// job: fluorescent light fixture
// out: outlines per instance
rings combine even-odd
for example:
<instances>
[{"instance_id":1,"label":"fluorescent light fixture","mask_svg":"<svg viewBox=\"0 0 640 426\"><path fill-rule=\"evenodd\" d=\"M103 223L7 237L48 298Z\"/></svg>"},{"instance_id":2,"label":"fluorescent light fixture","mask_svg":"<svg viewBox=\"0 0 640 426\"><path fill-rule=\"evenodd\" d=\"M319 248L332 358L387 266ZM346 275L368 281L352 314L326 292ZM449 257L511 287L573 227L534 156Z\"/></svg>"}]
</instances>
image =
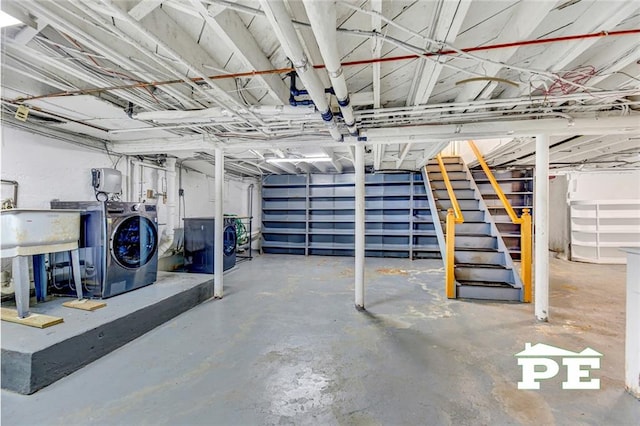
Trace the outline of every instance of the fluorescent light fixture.
<instances>
[{"instance_id":1,"label":"fluorescent light fixture","mask_svg":"<svg viewBox=\"0 0 640 426\"><path fill-rule=\"evenodd\" d=\"M23 23L19 20L6 13L5 12L0 10L0 28L2 28L19 24Z\"/></svg>"},{"instance_id":2,"label":"fluorescent light fixture","mask_svg":"<svg viewBox=\"0 0 640 426\"><path fill-rule=\"evenodd\" d=\"M269 158L265 160L269 163L299 163L304 162L308 163L315 162L326 162L331 161L331 158L327 156L311 156L313 157L289 158Z\"/></svg>"}]
</instances>

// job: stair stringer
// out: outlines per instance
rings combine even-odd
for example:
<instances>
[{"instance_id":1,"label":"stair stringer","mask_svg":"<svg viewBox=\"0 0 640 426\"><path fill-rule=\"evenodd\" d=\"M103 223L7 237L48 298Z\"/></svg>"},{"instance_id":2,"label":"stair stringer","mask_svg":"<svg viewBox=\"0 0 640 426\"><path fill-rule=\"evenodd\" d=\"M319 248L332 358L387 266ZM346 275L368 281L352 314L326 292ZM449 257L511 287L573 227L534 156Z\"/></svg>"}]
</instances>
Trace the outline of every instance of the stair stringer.
<instances>
[{"instance_id":1,"label":"stair stringer","mask_svg":"<svg viewBox=\"0 0 640 426\"><path fill-rule=\"evenodd\" d=\"M426 165L422 169L423 181L425 186L430 210L440 250L441 258L443 261L443 266L446 259L446 245L444 232L441 220L440 221L439 210L436 204L433 189L431 186L431 182L428 176Z\"/></svg>"}]
</instances>

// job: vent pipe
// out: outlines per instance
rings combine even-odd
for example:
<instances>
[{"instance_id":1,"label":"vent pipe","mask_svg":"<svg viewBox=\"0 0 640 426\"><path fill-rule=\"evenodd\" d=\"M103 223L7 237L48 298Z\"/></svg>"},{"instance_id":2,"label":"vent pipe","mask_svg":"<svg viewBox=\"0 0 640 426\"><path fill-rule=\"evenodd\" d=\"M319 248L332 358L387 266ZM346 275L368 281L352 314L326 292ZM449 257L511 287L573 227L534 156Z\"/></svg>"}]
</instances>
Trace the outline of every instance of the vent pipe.
<instances>
[{"instance_id":1,"label":"vent pipe","mask_svg":"<svg viewBox=\"0 0 640 426\"><path fill-rule=\"evenodd\" d=\"M311 26L328 73L339 105L345 122L351 135L356 136L358 132L356 126L353 108L350 103L350 99L338 52L336 21L336 13L335 2L331 1L304 0L304 4Z\"/></svg>"},{"instance_id":2,"label":"vent pipe","mask_svg":"<svg viewBox=\"0 0 640 426\"><path fill-rule=\"evenodd\" d=\"M260 4L280 43L285 53L292 63L310 96L321 115L332 137L337 141L343 141L342 135L338 129L336 121L330 109L329 103L326 96L324 87L312 64L310 64L292 22L291 18L285 8L284 3L280 0L260 0Z\"/></svg>"}]
</instances>

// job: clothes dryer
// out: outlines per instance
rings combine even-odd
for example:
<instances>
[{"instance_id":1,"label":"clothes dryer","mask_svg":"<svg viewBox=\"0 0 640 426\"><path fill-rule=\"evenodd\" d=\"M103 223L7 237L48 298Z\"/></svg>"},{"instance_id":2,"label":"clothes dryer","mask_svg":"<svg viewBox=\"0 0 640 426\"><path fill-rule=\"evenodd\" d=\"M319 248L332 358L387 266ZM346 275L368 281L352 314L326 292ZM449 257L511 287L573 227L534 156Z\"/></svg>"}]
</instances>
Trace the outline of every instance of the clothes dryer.
<instances>
[{"instance_id":1,"label":"clothes dryer","mask_svg":"<svg viewBox=\"0 0 640 426\"><path fill-rule=\"evenodd\" d=\"M184 247L185 269L188 272L203 273L214 273L214 218L184 218ZM237 236L235 224L235 219L230 217L225 217L223 228L223 271L230 269L236 265L236 254Z\"/></svg>"},{"instance_id":2,"label":"clothes dryer","mask_svg":"<svg viewBox=\"0 0 640 426\"><path fill-rule=\"evenodd\" d=\"M106 203L106 228L108 239L108 252L106 262L106 277L102 297L106 298L151 284L157 280L158 250L158 239L156 206L142 203L120 202L111 201Z\"/></svg>"}]
</instances>

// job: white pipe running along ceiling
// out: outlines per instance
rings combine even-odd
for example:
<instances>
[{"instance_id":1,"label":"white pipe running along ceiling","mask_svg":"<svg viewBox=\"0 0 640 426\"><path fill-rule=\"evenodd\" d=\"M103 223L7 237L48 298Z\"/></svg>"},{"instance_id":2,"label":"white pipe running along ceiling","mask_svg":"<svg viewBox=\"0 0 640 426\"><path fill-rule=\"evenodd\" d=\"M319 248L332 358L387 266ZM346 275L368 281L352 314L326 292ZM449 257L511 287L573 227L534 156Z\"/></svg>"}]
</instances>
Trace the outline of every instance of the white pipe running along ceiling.
<instances>
[{"instance_id":1,"label":"white pipe running along ceiling","mask_svg":"<svg viewBox=\"0 0 640 426\"><path fill-rule=\"evenodd\" d=\"M350 104L350 97L340 60L338 52L336 25L336 14L335 3L332 1L326 1L304 0L304 3L310 23L332 84L333 88L335 94L346 125L351 135L357 135L357 130L352 106Z\"/></svg>"},{"instance_id":2,"label":"white pipe running along ceiling","mask_svg":"<svg viewBox=\"0 0 640 426\"><path fill-rule=\"evenodd\" d=\"M451 140L488 137L526 137L549 128L559 136L549 138L564 145L559 160L583 164L591 159L634 158L633 143L640 135L633 125L616 130L610 118L637 120L640 107L640 44L640 3L603 0L584 0L540 7L535 0L469 0L400 2L392 0L324 1L265 0L238 3L224 0L101 1L79 0L52 2L26 1L0 3L1 8L24 23L2 30L2 92L3 120L6 124L59 134L65 132L78 141L85 135L105 141L113 151L172 153L181 157L199 155L221 145L234 156L226 164L239 170L269 170L264 161L277 149L281 155L318 155L317 148L327 149L334 170L348 169L354 158L349 148L357 141L350 135L351 112L361 135L375 149L364 154L366 162L378 168L414 168L438 147ZM315 105L288 105L286 90L292 61ZM319 113L338 114L336 99L351 101L351 105L325 124ZM18 104L31 108L26 123L13 118ZM86 108L88 97L105 108ZM333 86L334 97L324 93Z\"/></svg>"},{"instance_id":3,"label":"white pipe running along ceiling","mask_svg":"<svg viewBox=\"0 0 640 426\"><path fill-rule=\"evenodd\" d=\"M333 138L338 141L342 140L342 136L331 111L325 94L324 87L303 49L290 17L285 8L283 2L275 0L259 0L265 12L266 16L273 28L284 51L292 62L298 75L303 82L318 110L321 114L323 119Z\"/></svg>"}]
</instances>

